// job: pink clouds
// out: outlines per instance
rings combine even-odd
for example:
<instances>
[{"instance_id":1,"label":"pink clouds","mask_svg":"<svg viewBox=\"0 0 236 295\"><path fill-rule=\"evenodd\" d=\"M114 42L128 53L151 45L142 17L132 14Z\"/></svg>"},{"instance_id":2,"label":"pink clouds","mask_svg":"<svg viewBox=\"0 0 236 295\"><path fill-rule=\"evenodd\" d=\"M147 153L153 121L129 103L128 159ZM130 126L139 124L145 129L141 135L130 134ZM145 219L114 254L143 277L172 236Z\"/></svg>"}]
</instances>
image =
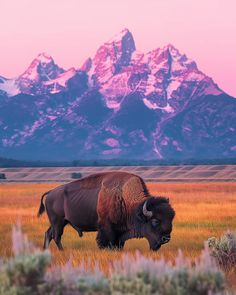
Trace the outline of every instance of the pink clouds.
<instances>
[{"instance_id":1,"label":"pink clouds","mask_svg":"<svg viewBox=\"0 0 236 295\"><path fill-rule=\"evenodd\" d=\"M118 1L102 0L97 1L91 0L86 1L78 0L34 0L23 0L19 1L11 0L1 0L0 35L1 44L0 65L0 75L11 77L22 74L39 52L47 51L59 65L65 68L80 67L88 56L93 56L98 47L126 26L133 33L137 49L146 52L155 48L171 43L197 62L198 66L203 72L212 77L223 90L236 97L236 85L235 81L236 73L236 22L235 18L236 4L235 0L222 1L218 0L201 0L197 1L181 0L151 0L147 1L125 0Z\"/></svg>"}]
</instances>

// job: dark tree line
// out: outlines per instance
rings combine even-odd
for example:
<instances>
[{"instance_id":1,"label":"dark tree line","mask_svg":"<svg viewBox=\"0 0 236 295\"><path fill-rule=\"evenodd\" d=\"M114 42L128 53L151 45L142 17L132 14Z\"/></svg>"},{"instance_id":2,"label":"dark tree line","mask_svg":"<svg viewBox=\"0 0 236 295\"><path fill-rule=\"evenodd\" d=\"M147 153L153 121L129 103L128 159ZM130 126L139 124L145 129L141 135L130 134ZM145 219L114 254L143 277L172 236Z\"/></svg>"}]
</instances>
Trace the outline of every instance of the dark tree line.
<instances>
[{"instance_id":1,"label":"dark tree line","mask_svg":"<svg viewBox=\"0 0 236 295\"><path fill-rule=\"evenodd\" d=\"M151 160L129 159L113 159L105 160L107 159L101 160L103 159L97 160L93 159L89 160L77 160L64 162L36 161L26 161L11 159L4 158L0 158L0 167L43 167L72 167L85 166L83 167L90 166L145 166L168 165L217 165L236 164L236 158L216 159L167 159L159 160L155 159Z\"/></svg>"}]
</instances>

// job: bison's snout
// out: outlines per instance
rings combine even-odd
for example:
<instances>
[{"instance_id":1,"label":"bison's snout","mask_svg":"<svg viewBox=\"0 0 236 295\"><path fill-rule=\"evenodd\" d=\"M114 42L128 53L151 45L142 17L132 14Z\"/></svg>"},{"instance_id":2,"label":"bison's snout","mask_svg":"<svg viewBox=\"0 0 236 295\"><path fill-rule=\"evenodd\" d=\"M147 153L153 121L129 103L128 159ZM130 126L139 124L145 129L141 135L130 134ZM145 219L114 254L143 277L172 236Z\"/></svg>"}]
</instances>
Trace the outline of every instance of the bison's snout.
<instances>
[{"instance_id":1,"label":"bison's snout","mask_svg":"<svg viewBox=\"0 0 236 295\"><path fill-rule=\"evenodd\" d=\"M170 235L164 235L166 236L162 236L161 241L162 244L168 243L170 240Z\"/></svg>"},{"instance_id":2,"label":"bison's snout","mask_svg":"<svg viewBox=\"0 0 236 295\"><path fill-rule=\"evenodd\" d=\"M164 237L163 235L159 241L155 241L154 243L154 241L150 243L150 249L154 251L156 251L160 249L162 245L168 243L170 240L170 235L165 235Z\"/></svg>"}]
</instances>

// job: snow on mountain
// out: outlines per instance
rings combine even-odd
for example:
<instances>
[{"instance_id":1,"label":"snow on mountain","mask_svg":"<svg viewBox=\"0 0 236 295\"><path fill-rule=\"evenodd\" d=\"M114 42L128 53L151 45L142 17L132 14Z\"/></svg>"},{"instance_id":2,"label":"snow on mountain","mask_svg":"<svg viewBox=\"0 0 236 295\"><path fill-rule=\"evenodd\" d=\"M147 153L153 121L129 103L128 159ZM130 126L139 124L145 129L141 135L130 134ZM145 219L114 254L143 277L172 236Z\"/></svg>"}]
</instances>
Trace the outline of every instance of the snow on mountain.
<instances>
[{"instance_id":1,"label":"snow on mountain","mask_svg":"<svg viewBox=\"0 0 236 295\"><path fill-rule=\"evenodd\" d=\"M132 35L127 28L122 31L99 48L94 58L91 60L89 68L87 69L92 85L102 86L106 82L115 75L121 72L122 67L129 65L132 53L135 51L135 45L134 40Z\"/></svg>"},{"instance_id":2,"label":"snow on mountain","mask_svg":"<svg viewBox=\"0 0 236 295\"><path fill-rule=\"evenodd\" d=\"M60 74L64 72L64 70L56 65L52 57L46 53L40 53L33 61L25 72L21 75L20 75L19 79L31 80L34 82L41 80L45 81L46 80L54 79Z\"/></svg>"},{"instance_id":3,"label":"snow on mountain","mask_svg":"<svg viewBox=\"0 0 236 295\"><path fill-rule=\"evenodd\" d=\"M13 158L17 155L30 159L42 159L110 158L117 157L128 159L133 157L145 159L170 157L174 159L188 157L231 157L235 155L235 141L234 124L236 117L236 101L219 89L212 79L199 70L195 62L170 44L145 53L136 50L133 37L129 30L125 29L100 47L93 58L88 58L79 70L72 68L68 70L64 70L55 63L52 57L45 53L39 54L32 62L26 71L15 79L7 79L0 76L0 93L3 98L0 102L0 125L4 132L0 133L0 154ZM15 99L5 99L6 94Z\"/></svg>"},{"instance_id":4,"label":"snow on mountain","mask_svg":"<svg viewBox=\"0 0 236 295\"><path fill-rule=\"evenodd\" d=\"M148 100L149 99L144 98L143 101L146 106L150 109L156 110L157 109L163 110L164 111L168 113L173 113L174 111L174 110L168 103L166 106L162 107L155 103Z\"/></svg>"},{"instance_id":5,"label":"snow on mountain","mask_svg":"<svg viewBox=\"0 0 236 295\"><path fill-rule=\"evenodd\" d=\"M25 72L16 78L12 79L0 78L0 89L10 97L22 93L32 95L47 94L51 94L58 93L66 88L68 80L75 76L77 72L74 67L66 71L60 67L56 64L51 56L46 53L40 53L31 63Z\"/></svg>"},{"instance_id":6,"label":"snow on mountain","mask_svg":"<svg viewBox=\"0 0 236 295\"><path fill-rule=\"evenodd\" d=\"M185 97L189 100L197 96L210 94L217 95L223 93L214 82L200 71L199 71L195 62L179 52L173 45L169 44L162 48L158 48L145 54L136 50L135 43L132 35L126 28L99 48L93 59L88 59L81 68L87 72L91 86L98 88L100 92L104 97L107 107L118 110L124 97L133 93L140 93L143 98L143 102L149 109L160 109L168 113L178 111L179 105L176 101ZM196 93L195 89L198 89L198 93Z\"/></svg>"},{"instance_id":7,"label":"snow on mountain","mask_svg":"<svg viewBox=\"0 0 236 295\"><path fill-rule=\"evenodd\" d=\"M72 77L76 75L76 71L75 68L72 68L60 74L54 79L49 80L45 81L43 81L43 85L47 86L51 86L50 94L51 92L52 94L60 92L62 89L63 88L65 89L67 85L68 80L72 78Z\"/></svg>"},{"instance_id":8,"label":"snow on mountain","mask_svg":"<svg viewBox=\"0 0 236 295\"><path fill-rule=\"evenodd\" d=\"M20 90L15 80L16 79L8 79L1 77L0 78L0 92L2 92L6 94L8 96L14 96L20 93Z\"/></svg>"},{"instance_id":9,"label":"snow on mountain","mask_svg":"<svg viewBox=\"0 0 236 295\"><path fill-rule=\"evenodd\" d=\"M22 93L31 94L31 95L47 93L50 92L51 88L47 89L47 85L45 82L57 79L61 74L65 73L65 70L56 65L52 57L45 53L40 53L32 62L26 71L21 75L16 80Z\"/></svg>"},{"instance_id":10,"label":"snow on mountain","mask_svg":"<svg viewBox=\"0 0 236 295\"><path fill-rule=\"evenodd\" d=\"M139 60L140 63L146 64L146 75L143 75L143 79L139 89L143 92L145 99L162 107L167 106L170 104L169 100L181 98L181 96L185 95L186 89L184 88L193 88L193 85L190 85L190 81L199 86L200 83L205 79L209 80L209 84L211 84L211 88L208 88L208 93L213 92L218 94L222 93L214 83L214 82L198 70L195 62L183 55L172 45L169 45L152 51L143 56L143 59ZM193 92L188 94L188 99L194 96Z\"/></svg>"},{"instance_id":11,"label":"snow on mountain","mask_svg":"<svg viewBox=\"0 0 236 295\"><path fill-rule=\"evenodd\" d=\"M170 44L164 47L154 50L139 58L138 63L143 67L143 71L146 75L143 74L143 78L139 88L144 94L146 101L148 100L153 103L160 104L168 107L170 99L176 99L186 94L186 88L194 88L193 83L198 87L206 81L202 95L212 94L217 95L221 94L222 92L214 82L208 77L198 70L196 63L179 52L173 45ZM188 99L194 96L194 92L190 92L188 95ZM137 57L135 57L134 60L136 61Z\"/></svg>"},{"instance_id":12,"label":"snow on mountain","mask_svg":"<svg viewBox=\"0 0 236 295\"><path fill-rule=\"evenodd\" d=\"M133 93L137 92L142 94L143 102L146 106L152 109L161 109L167 112L173 112L178 106L172 101L187 95L189 100L196 94L195 90L198 90L197 96L211 94L218 95L222 92L211 79L198 70L196 63L179 52L173 45L169 44L162 48L158 48L147 53L143 53L136 50L134 40L132 35L128 29L123 30L101 46L97 51L93 59L89 58L80 69L87 72L90 88L97 88L103 96L107 107L113 109L118 110L124 97ZM13 96L22 93L33 95L58 93L66 89L68 80L76 75L76 71L73 67L67 71L55 64L53 58L46 53L40 53L32 62L25 72L15 79L4 79L0 80L0 90L9 96Z\"/></svg>"}]
</instances>

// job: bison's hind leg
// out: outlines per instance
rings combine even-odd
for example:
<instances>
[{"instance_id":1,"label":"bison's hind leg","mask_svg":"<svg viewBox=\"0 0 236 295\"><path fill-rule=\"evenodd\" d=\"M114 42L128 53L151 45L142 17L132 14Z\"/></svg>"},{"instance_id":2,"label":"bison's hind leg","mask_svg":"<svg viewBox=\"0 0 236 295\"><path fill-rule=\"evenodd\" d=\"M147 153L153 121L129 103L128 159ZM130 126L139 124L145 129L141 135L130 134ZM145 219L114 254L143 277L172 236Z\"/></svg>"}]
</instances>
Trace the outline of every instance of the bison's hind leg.
<instances>
[{"instance_id":1,"label":"bison's hind leg","mask_svg":"<svg viewBox=\"0 0 236 295\"><path fill-rule=\"evenodd\" d=\"M62 219L58 219L56 223L53 226L54 233L53 234L53 238L59 250L63 250L63 247L61 242L61 238L63 234L64 228L67 223L68 223L64 218Z\"/></svg>"},{"instance_id":2,"label":"bison's hind leg","mask_svg":"<svg viewBox=\"0 0 236 295\"><path fill-rule=\"evenodd\" d=\"M53 230L51 225L45 233L45 235L43 249L47 249L53 237Z\"/></svg>"}]
</instances>

